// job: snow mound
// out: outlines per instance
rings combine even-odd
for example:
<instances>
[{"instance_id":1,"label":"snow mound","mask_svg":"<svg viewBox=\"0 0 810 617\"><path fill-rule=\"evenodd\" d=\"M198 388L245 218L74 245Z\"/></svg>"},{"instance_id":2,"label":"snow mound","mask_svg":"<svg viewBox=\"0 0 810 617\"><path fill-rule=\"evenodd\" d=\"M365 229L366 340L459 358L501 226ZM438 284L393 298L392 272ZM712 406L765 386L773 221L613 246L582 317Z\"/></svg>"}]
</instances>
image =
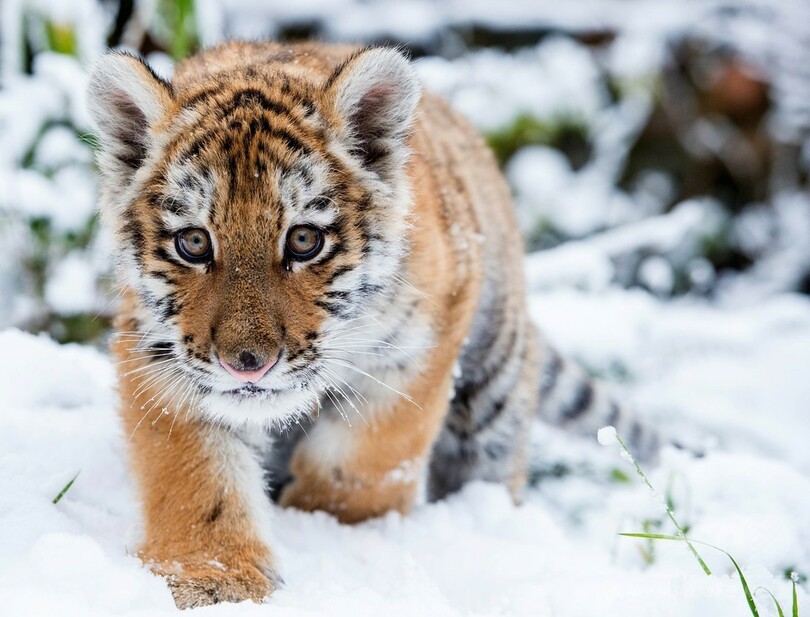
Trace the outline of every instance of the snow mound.
<instances>
[{"instance_id":1,"label":"snow mound","mask_svg":"<svg viewBox=\"0 0 810 617\"><path fill-rule=\"evenodd\" d=\"M673 543L656 546L650 565L644 562L645 543L616 536L619 531L641 531L645 522L668 534L660 505L617 453L586 444L567 446L566 436L545 436L556 446L544 450L546 457L563 460L578 451L587 463L562 479L549 478L527 492L524 505L515 506L502 486L475 483L445 501L420 507L407 518L394 514L356 526L344 526L325 514L276 509L272 534L286 584L264 607L248 603L205 608L208 615L414 615L648 616L653 605L657 616L739 616L747 609L728 559L705 548L702 553L716 575L706 578L685 548ZM689 425L695 435L715 434L722 445L700 460L666 449L659 468L647 470L656 489L673 500L678 518L691 526L690 536L726 547L741 563L752 587L764 585L787 603L791 587L784 571L810 572L810 534L804 522L810 518L810 465L801 436L807 434L809 384L798 376L810 359L810 303L787 297L741 312L688 304L661 305L649 295L618 290L592 294L558 290L533 296L534 313L560 348L594 366L626 363L631 378L620 388L647 414L668 419L661 425ZM176 612L167 587L133 557L141 534L137 503L124 461L125 438L118 428L112 366L105 355L88 347L56 345L48 339L10 330L0 333L0 459L0 598L4 615L162 615ZM77 481L56 506L51 500L78 471ZM600 432L600 442L611 443L614 433L608 426ZM800 588L800 603L809 600Z\"/></svg>"}]
</instances>

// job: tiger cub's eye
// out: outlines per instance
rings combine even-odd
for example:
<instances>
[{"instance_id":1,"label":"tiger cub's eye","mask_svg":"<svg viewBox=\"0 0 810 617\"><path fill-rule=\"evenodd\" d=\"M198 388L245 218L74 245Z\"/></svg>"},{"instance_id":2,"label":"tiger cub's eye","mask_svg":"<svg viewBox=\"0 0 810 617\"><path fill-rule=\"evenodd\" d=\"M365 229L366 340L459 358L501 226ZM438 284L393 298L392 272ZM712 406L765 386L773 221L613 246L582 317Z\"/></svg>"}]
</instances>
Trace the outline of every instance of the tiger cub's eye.
<instances>
[{"instance_id":1,"label":"tiger cub's eye","mask_svg":"<svg viewBox=\"0 0 810 617\"><path fill-rule=\"evenodd\" d=\"M291 258L299 261L303 261L311 259L317 255L321 250L323 246L323 234L320 229L307 225L297 225L290 229L287 236L287 250Z\"/></svg>"},{"instance_id":2,"label":"tiger cub's eye","mask_svg":"<svg viewBox=\"0 0 810 617\"><path fill-rule=\"evenodd\" d=\"M175 248L180 257L191 263L202 263L210 260L213 254L210 236L206 230L198 228L189 228L180 231L175 236Z\"/></svg>"}]
</instances>

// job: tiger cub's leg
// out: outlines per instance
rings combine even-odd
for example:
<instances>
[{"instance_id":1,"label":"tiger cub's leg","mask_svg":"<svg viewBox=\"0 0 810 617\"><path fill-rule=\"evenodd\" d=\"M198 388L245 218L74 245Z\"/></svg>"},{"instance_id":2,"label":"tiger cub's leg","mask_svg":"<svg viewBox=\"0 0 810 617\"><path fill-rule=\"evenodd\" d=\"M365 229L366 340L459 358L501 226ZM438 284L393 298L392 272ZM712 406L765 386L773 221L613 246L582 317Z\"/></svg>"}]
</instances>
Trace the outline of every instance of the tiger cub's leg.
<instances>
[{"instance_id":1,"label":"tiger cub's leg","mask_svg":"<svg viewBox=\"0 0 810 617\"><path fill-rule=\"evenodd\" d=\"M422 485L431 449L447 413L455 351L440 344L424 363L422 371L407 384L397 386L410 400L392 393L381 386L375 389L379 396L376 400L365 391L368 403L360 409L366 421L357 418L351 426L342 419L323 415L296 448L290 464L293 481L282 492L280 504L306 510L326 510L343 522L356 522L380 515L390 510L405 512L410 510Z\"/></svg>"},{"instance_id":2,"label":"tiger cub's leg","mask_svg":"<svg viewBox=\"0 0 810 617\"><path fill-rule=\"evenodd\" d=\"M436 500L458 490L469 480L482 480L503 483L508 486L516 503L526 480L530 426L537 404L538 353L536 332L524 314L517 313L514 320L508 321L509 326L496 330L490 326L483 337L469 341L460 360L460 374L457 378L448 416L437 441L430 464L428 494L429 500Z\"/></svg>"},{"instance_id":3,"label":"tiger cub's leg","mask_svg":"<svg viewBox=\"0 0 810 617\"><path fill-rule=\"evenodd\" d=\"M225 601L261 600L273 591L277 581L271 552L263 537L267 530L269 502L264 493L263 473L253 448L234 433L192 419L194 411L174 404L185 397L184 385L167 386L176 375L149 379L154 373L141 360L129 358L128 343L120 343L113 347L119 359L132 360L121 364L120 388L122 399L121 413L132 467L142 498L146 534L139 555L156 572L166 576L178 607L185 608ZM163 406L171 413L163 414Z\"/></svg>"}]
</instances>

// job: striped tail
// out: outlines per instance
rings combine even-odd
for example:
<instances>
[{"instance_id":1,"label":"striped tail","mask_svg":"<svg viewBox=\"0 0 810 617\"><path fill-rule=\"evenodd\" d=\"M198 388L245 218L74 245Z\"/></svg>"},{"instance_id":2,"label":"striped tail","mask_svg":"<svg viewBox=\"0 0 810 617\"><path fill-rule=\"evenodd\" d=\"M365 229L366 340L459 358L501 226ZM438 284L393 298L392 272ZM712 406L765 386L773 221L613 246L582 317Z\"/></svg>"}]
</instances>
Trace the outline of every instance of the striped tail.
<instances>
[{"instance_id":1,"label":"striped tail","mask_svg":"<svg viewBox=\"0 0 810 617\"><path fill-rule=\"evenodd\" d=\"M659 438L656 432L614 401L603 386L595 381L577 364L561 355L545 343L541 341L541 373L538 416L547 423L569 430L573 433L595 440L598 429L604 426L613 426L637 458L646 461L654 460L659 448Z\"/></svg>"}]
</instances>

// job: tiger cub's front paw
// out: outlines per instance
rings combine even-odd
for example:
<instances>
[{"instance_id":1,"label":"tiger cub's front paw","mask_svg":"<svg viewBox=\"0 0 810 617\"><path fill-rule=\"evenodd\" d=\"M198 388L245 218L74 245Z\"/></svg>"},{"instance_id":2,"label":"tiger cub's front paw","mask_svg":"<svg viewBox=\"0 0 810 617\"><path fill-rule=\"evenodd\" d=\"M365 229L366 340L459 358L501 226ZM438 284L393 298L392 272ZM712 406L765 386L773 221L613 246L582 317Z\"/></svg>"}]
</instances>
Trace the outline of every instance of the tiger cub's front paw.
<instances>
[{"instance_id":1,"label":"tiger cub's front paw","mask_svg":"<svg viewBox=\"0 0 810 617\"><path fill-rule=\"evenodd\" d=\"M224 602L239 602L250 599L258 604L271 595L280 584L281 580L272 567L267 565L259 566L246 561L228 560L228 564L212 559L204 562L185 563L179 562L153 567L156 572L164 576L172 593L177 607L181 609L192 608Z\"/></svg>"}]
</instances>

